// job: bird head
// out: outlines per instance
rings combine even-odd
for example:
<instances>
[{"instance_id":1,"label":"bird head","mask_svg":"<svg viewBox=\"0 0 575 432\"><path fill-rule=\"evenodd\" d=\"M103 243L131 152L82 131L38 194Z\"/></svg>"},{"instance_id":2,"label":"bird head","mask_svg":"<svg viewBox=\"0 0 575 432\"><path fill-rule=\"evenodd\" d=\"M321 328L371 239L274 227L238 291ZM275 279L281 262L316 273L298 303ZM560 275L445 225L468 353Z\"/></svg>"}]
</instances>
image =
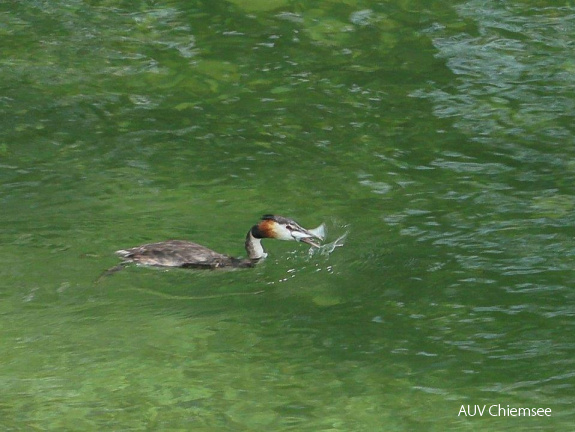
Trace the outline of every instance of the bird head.
<instances>
[{"instance_id":1,"label":"bird head","mask_svg":"<svg viewBox=\"0 0 575 432\"><path fill-rule=\"evenodd\" d=\"M292 219L280 216L267 214L263 216L260 222L254 227L256 232L254 233L255 237L264 238L274 238L280 240L304 242L314 247L321 247L314 240L322 241L324 238L325 229L323 224L317 228L309 230L304 228Z\"/></svg>"}]
</instances>

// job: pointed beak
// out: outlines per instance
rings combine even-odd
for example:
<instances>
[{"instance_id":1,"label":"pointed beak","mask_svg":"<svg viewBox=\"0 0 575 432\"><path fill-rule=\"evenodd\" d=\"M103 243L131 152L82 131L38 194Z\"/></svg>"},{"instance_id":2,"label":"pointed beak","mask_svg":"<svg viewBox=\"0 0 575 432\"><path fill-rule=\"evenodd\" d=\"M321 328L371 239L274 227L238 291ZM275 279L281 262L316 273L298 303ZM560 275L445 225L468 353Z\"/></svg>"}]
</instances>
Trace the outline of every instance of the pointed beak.
<instances>
[{"instance_id":1,"label":"pointed beak","mask_svg":"<svg viewBox=\"0 0 575 432\"><path fill-rule=\"evenodd\" d=\"M316 228L308 230L303 228L299 227L298 231L292 231L291 235L295 240L306 243L314 247L318 248L321 246L313 240L316 239L323 242L325 236L325 226L326 225L322 224Z\"/></svg>"}]
</instances>

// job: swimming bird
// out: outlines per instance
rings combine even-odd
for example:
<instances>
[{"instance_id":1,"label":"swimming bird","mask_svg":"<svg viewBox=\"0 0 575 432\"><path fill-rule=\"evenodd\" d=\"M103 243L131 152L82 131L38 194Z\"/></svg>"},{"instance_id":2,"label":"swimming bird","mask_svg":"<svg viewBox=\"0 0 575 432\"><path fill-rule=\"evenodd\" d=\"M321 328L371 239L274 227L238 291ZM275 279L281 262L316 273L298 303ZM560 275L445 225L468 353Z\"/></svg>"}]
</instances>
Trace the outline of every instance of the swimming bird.
<instances>
[{"instance_id":1,"label":"swimming bird","mask_svg":"<svg viewBox=\"0 0 575 432\"><path fill-rule=\"evenodd\" d=\"M221 254L196 243L183 240L170 240L156 243L146 244L128 249L117 250L116 254L124 260L121 264L109 270L109 272L117 271L125 265L131 263L149 266L207 269L232 268L244 268L253 267L267 256L261 244L262 239L271 238L303 242L315 247L320 247L313 239L323 240L325 233L325 229L323 224L314 229L308 230L302 227L292 219L275 215L267 214L262 217L260 221L247 232L245 243L248 258L236 258Z\"/></svg>"}]
</instances>

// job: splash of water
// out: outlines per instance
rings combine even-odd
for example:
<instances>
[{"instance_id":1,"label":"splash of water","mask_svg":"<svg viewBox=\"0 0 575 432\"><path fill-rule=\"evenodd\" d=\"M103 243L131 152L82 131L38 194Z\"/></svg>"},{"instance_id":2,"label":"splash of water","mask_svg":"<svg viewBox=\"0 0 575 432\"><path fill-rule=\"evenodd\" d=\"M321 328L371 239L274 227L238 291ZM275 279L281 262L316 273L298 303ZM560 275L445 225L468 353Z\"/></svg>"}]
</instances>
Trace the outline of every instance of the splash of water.
<instances>
[{"instance_id":1,"label":"splash of water","mask_svg":"<svg viewBox=\"0 0 575 432\"><path fill-rule=\"evenodd\" d=\"M333 241L322 245L318 248L310 248L309 253L310 257L318 253L325 256L329 255L338 247L344 246L347 237L349 233L349 230L343 234Z\"/></svg>"}]
</instances>

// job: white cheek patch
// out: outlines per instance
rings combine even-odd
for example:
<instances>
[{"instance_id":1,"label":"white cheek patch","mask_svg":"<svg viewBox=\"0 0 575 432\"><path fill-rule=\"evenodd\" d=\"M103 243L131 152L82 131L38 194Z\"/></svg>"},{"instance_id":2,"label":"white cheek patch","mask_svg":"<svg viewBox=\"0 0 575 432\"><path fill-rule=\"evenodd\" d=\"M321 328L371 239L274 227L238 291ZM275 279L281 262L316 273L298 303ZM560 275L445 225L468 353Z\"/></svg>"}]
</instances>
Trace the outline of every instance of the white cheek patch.
<instances>
[{"instance_id":1,"label":"white cheek patch","mask_svg":"<svg viewBox=\"0 0 575 432\"><path fill-rule=\"evenodd\" d=\"M294 234L288 230L287 229L287 228L281 226L277 226L274 230L274 233L276 237L276 239L283 240L292 240L295 238L291 236Z\"/></svg>"}]
</instances>

